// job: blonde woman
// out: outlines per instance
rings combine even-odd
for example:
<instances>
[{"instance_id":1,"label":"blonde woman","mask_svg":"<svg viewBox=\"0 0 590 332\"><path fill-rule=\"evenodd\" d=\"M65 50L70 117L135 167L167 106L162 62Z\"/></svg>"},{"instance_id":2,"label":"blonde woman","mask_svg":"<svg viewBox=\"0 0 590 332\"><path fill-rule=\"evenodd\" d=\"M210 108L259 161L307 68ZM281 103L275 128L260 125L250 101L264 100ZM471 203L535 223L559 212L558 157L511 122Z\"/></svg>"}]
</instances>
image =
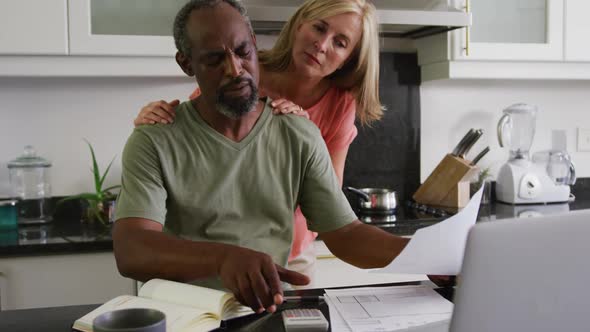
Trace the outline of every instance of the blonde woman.
<instances>
[{"instance_id":1,"label":"blonde woman","mask_svg":"<svg viewBox=\"0 0 590 332\"><path fill-rule=\"evenodd\" d=\"M335 171L342 185L344 166L350 144L356 136L355 117L364 125L381 118L383 111L379 98L379 63L378 28L374 6L367 0L308 0L300 7L283 28L273 48L259 51L261 93L274 99L275 113L294 113L305 116L317 125L328 148ZM313 280L315 253L311 244L317 235L308 230L302 213L298 207L294 217L294 236L289 262L289 268L308 275ZM137 125L172 122L175 114L174 109L178 104L178 99L171 102L160 101L150 103L141 110L133 124ZM197 98L199 94L198 88L190 98Z\"/></svg>"}]
</instances>

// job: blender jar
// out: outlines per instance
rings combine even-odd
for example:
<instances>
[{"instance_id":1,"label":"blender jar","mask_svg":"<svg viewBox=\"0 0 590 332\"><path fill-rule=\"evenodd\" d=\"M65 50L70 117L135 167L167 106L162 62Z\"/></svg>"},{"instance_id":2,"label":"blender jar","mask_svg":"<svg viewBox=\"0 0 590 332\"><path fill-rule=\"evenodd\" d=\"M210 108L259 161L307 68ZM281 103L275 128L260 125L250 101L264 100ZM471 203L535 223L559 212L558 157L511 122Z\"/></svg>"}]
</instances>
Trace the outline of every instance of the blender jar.
<instances>
[{"instance_id":1,"label":"blender jar","mask_svg":"<svg viewBox=\"0 0 590 332\"><path fill-rule=\"evenodd\" d=\"M529 160L529 152L535 133L535 126L537 109L535 106L522 103L511 105L503 111L504 114L499 121L497 127L499 143L501 147L507 146L510 151L510 159L524 159Z\"/></svg>"},{"instance_id":2,"label":"blender jar","mask_svg":"<svg viewBox=\"0 0 590 332\"><path fill-rule=\"evenodd\" d=\"M35 149L29 145L25 147L22 155L8 163L9 173L9 179L13 197L18 200L18 224L45 223L51 221L50 201L51 193L49 173L51 163L47 160L41 157L37 156Z\"/></svg>"}]
</instances>

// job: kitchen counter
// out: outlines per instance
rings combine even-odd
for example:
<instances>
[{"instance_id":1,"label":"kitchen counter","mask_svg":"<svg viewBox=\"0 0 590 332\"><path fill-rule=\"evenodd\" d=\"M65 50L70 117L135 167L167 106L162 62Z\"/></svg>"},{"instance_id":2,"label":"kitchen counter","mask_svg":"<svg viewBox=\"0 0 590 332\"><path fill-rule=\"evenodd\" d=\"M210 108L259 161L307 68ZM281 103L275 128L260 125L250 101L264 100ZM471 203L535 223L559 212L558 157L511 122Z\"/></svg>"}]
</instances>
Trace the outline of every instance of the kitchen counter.
<instances>
[{"instance_id":1,"label":"kitchen counter","mask_svg":"<svg viewBox=\"0 0 590 332\"><path fill-rule=\"evenodd\" d=\"M18 230L0 232L0 257L34 256L64 254L71 254L112 251L111 227L107 226L82 224L78 218L61 216L48 225L19 226ZM562 213L575 210L590 209L590 197L586 190L579 195L575 202L562 204L528 205L515 206L501 203L495 203L481 206L479 211L478 222L496 220L517 217L532 217L547 214ZM394 222L383 224L374 224L393 234L404 236L411 236L417 229L434 224L444 219L420 212L407 206L400 206L396 213Z\"/></svg>"},{"instance_id":2,"label":"kitchen counter","mask_svg":"<svg viewBox=\"0 0 590 332\"><path fill-rule=\"evenodd\" d=\"M75 254L89 252L112 251L111 225L106 226L96 225L89 225L81 223L79 217L74 215L57 217L50 223L42 225L19 226L18 230L0 232L0 257L32 256L64 254ZM397 225L389 230L396 235L412 235L416 229L434 224L442 219L427 215L423 215L407 207L400 207L397 212L395 224L379 225L383 227Z\"/></svg>"},{"instance_id":3,"label":"kitchen counter","mask_svg":"<svg viewBox=\"0 0 590 332\"><path fill-rule=\"evenodd\" d=\"M99 304L53 307L33 309L0 311L0 330L13 332L46 331L56 332L65 331L72 331L71 327L74 321L84 315L98 307ZM328 307L324 301L319 303L286 303L281 306L278 312L270 315L264 314L257 316L248 316L229 321L222 330L227 331L283 331L281 312L282 310L295 308L315 308L320 309L326 318L330 318ZM324 294L325 290L321 288L301 291L286 291L284 295L310 295L314 296ZM437 288L436 291L451 302L455 291L451 288ZM394 286L415 285L420 283L402 283L373 285L376 286ZM267 318L258 320L262 316Z\"/></svg>"},{"instance_id":4,"label":"kitchen counter","mask_svg":"<svg viewBox=\"0 0 590 332\"><path fill-rule=\"evenodd\" d=\"M82 224L78 219L60 218L56 218L50 223L43 225L37 225L19 226L17 230L0 232L0 257L31 256L83 253L91 252L112 251L113 248L111 234L111 226L89 225Z\"/></svg>"}]
</instances>

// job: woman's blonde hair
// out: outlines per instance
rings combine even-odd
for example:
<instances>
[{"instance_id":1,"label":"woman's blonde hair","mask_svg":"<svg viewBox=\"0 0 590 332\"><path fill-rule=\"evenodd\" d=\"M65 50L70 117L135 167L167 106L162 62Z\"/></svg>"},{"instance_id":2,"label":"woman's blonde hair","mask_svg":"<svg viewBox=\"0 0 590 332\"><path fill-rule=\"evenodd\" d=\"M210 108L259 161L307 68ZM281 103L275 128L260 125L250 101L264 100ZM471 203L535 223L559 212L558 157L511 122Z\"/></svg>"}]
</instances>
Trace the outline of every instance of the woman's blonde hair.
<instances>
[{"instance_id":1,"label":"woman's blonde hair","mask_svg":"<svg viewBox=\"0 0 590 332\"><path fill-rule=\"evenodd\" d=\"M368 124L382 117L384 108L380 103L379 94L379 46L378 27L375 7L367 0L307 0L288 21L282 30L273 48L269 50L263 50L259 52L259 62L266 70L278 72L286 70L292 61L292 53L295 31L302 23L313 20L322 19L346 13L356 13L362 18L362 33L361 38L349 58L342 67L328 76L337 87L351 91L356 100L357 116L362 125Z\"/></svg>"}]
</instances>

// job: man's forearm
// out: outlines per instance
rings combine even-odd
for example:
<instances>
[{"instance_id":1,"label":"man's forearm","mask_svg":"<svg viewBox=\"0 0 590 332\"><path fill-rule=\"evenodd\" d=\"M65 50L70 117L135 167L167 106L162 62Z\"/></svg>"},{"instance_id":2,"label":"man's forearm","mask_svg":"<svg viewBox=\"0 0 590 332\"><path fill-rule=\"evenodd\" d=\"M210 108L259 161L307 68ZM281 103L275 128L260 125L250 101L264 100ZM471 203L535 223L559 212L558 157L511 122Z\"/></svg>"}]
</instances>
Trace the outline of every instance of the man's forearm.
<instances>
[{"instance_id":1,"label":"man's forearm","mask_svg":"<svg viewBox=\"0 0 590 332\"><path fill-rule=\"evenodd\" d=\"M195 242L174 237L157 230L131 228L129 224L117 222L113 231L114 251L119 271L124 276L141 281L145 281L154 278L159 278L184 282L218 275L218 264L231 246L217 243L201 242Z\"/></svg>"},{"instance_id":2,"label":"man's forearm","mask_svg":"<svg viewBox=\"0 0 590 332\"><path fill-rule=\"evenodd\" d=\"M361 268L374 268L383 267L389 264L405 247L409 239L393 235L373 226L363 224L358 221L337 231L321 234L320 236L334 255L346 262Z\"/></svg>"}]
</instances>

